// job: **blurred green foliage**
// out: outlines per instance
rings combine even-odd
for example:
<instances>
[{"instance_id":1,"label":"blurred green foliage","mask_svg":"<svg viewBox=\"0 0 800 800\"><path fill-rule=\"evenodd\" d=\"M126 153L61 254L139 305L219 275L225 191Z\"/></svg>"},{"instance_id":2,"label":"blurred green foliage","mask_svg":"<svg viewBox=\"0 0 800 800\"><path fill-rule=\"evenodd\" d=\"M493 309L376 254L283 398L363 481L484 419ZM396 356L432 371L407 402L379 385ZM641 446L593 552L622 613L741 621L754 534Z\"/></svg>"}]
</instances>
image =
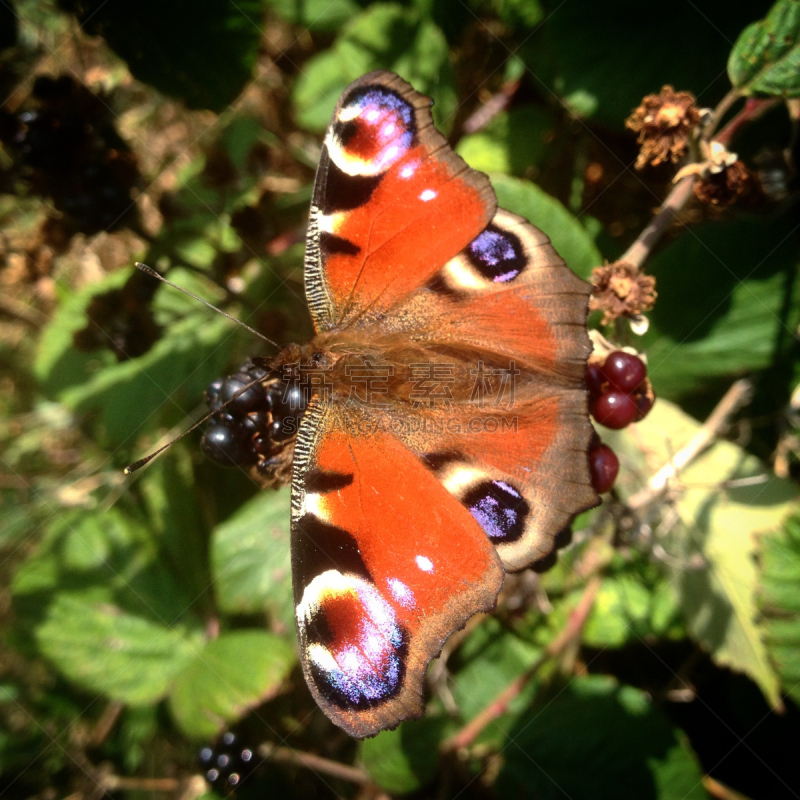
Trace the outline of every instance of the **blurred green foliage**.
<instances>
[{"instance_id":1,"label":"blurred green foliage","mask_svg":"<svg viewBox=\"0 0 800 800\"><path fill-rule=\"evenodd\" d=\"M705 4L528 0L423 0L383 4L354 0L165 0L140 3L20 0L0 5L0 86L4 93L0 155L2 291L0 545L3 580L0 662L0 782L7 797L89 796L122 775L114 794L142 797L149 777L173 780L173 796L185 796L197 746L233 724L257 745L288 746L360 770L358 779L394 795L677 799L703 797L705 773L752 798L788 798L800 775L784 744L800 736L800 526L797 515L798 398L798 243L790 113L781 105L747 131L749 165L773 191L753 205L722 210L693 205L644 267L657 278L658 299L643 338L619 324L604 334L645 352L659 402L646 421L621 434L602 432L623 461L619 484L606 506L576 519L574 542L541 579L527 573L510 579L496 613L456 634L445 669L434 665L428 715L356 746L332 726L311 701L297 661L289 572L289 490L258 492L245 472L220 470L203 460L194 434L134 478L123 478L120 468L183 431L199 413L205 386L260 350L261 343L190 298L166 287L143 291L130 266L140 259L284 345L310 336L302 284L303 232L322 132L343 87L369 69L392 68L434 99L434 120L470 165L490 173L500 204L544 229L568 264L583 277L630 245L669 190L674 170L632 171L637 149L623 122L644 96L668 84L694 92L701 107L714 107L734 85L749 96L797 97L799 3ZM42 107L31 87L35 76L63 72L92 88L136 157L142 180L130 191L141 219L93 236L80 233L80 220L56 213L41 174L15 149L13 120ZM673 492L638 516L625 505L690 438L730 384L743 376L754 382L753 402L734 419L729 441L718 441L691 464ZM442 745L532 667L564 628L586 588L585 561L600 544L607 567L579 644L530 678L466 752L441 754ZM266 757L240 796L350 797L358 794L347 774L304 762ZM721 758L711 743L732 731L740 738ZM740 720L762 718L758 742ZM503 96L507 99L479 125L473 120ZM103 346L78 347L86 330ZM124 357L142 339L141 356Z\"/></svg>"}]
</instances>

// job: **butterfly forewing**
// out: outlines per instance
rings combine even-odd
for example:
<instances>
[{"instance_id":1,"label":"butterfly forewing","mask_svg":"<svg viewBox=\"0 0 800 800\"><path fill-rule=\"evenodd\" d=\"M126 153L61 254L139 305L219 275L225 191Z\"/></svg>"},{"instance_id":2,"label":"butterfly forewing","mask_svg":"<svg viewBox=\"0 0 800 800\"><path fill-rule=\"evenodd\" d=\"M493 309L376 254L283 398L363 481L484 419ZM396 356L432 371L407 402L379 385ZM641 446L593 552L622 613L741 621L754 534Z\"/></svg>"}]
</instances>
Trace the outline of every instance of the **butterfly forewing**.
<instances>
[{"instance_id":1,"label":"butterfly forewing","mask_svg":"<svg viewBox=\"0 0 800 800\"><path fill-rule=\"evenodd\" d=\"M317 331L346 327L351 320L366 315L376 316L420 286L485 228L496 208L496 199L486 176L469 169L433 125L429 100L392 73L374 72L359 79L344 92L326 134L316 179L310 215L305 277L308 300Z\"/></svg>"}]
</instances>

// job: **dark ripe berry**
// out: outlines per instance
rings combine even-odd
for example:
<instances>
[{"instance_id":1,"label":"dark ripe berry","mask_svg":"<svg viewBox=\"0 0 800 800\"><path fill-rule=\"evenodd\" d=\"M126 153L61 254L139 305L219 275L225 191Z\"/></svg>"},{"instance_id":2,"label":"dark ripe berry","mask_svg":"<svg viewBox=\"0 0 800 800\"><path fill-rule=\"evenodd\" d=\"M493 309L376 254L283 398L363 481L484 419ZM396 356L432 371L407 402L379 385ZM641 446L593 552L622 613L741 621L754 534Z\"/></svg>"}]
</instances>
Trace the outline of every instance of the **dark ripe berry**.
<instances>
[{"instance_id":1,"label":"dark ripe berry","mask_svg":"<svg viewBox=\"0 0 800 800\"><path fill-rule=\"evenodd\" d=\"M268 418L266 412L260 411L249 412L246 418L247 420L247 427L249 431L251 425L254 433L260 433L266 430L268 422Z\"/></svg>"},{"instance_id":2,"label":"dark ripe berry","mask_svg":"<svg viewBox=\"0 0 800 800\"><path fill-rule=\"evenodd\" d=\"M230 403L227 407L236 412L243 413L256 409L263 404L264 392L259 383L244 389L253 380L246 374L240 373L228 377L223 384L220 395L223 403Z\"/></svg>"},{"instance_id":3,"label":"dark ripe berry","mask_svg":"<svg viewBox=\"0 0 800 800\"><path fill-rule=\"evenodd\" d=\"M602 372L611 384L622 392L631 393L642 383L646 376L646 368L643 362L636 356L623 351L615 351L608 356L602 368Z\"/></svg>"},{"instance_id":4,"label":"dark ripe berry","mask_svg":"<svg viewBox=\"0 0 800 800\"><path fill-rule=\"evenodd\" d=\"M585 379L586 387L590 395L590 401L596 400L602 393L602 384L607 381L600 367L596 364L587 364L585 375Z\"/></svg>"},{"instance_id":5,"label":"dark ripe berry","mask_svg":"<svg viewBox=\"0 0 800 800\"><path fill-rule=\"evenodd\" d=\"M629 394L618 391L612 391L597 398L593 404L591 410L592 415L598 423L612 429L623 429L633 421L637 411L636 404Z\"/></svg>"},{"instance_id":6,"label":"dark ripe berry","mask_svg":"<svg viewBox=\"0 0 800 800\"><path fill-rule=\"evenodd\" d=\"M204 433L201 444L202 449L207 457L224 466L248 465L256 462L256 455L249 437L244 431L214 421Z\"/></svg>"},{"instance_id":7,"label":"dark ripe berry","mask_svg":"<svg viewBox=\"0 0 800 800\"><path fill-rule=\"evenodd\" d=\"M281 397L282 414L288 416L290 412L296 414L305 410L308 404L305 391L295 384L287 387L284 385L284 390Z\"/></svg>"},{"instance_id":8,"label":"dark ripe berry","mask_svg":"<svg viewBox=\"0 0 800 800\"><path fill-rule=\"evenodd\" d=\"M211 383L205 390L205 398L207 406L211 410L216 410L223 403L220 396L223 382L220 378Z\"/></svg>"},{"instance_id":9,"label":"dark ripe berry","mask_svg":"<svg viewBox=\"0 0 800 800\"><path fill-rule=\"evenodd\" d=\"M599 494L609 491L615 482L619 468L619 461L616 455L610 447L605 444L601 444L588 453L590 476L593 488Z\"/></svg>"},{"instance_id":10,"label":"dark ripe berry","mask_svg":"<svg viewBox=\"0 0 800 800\"><path fill-rule=\"evenodd\" d=\"M267 433L262 433L253 437L252 444L256 453L260 455L265 456L272 452L275 444Z\"/></svg>"},{"instance_id":11,"label":"dark ripe berry","mask_svg":"<svg viewBox=\"0 0 800 800\"><path fill-rule=\"evenodd\" d=\"M654 403L654 399L645 392L640 392L633 395L633 398L636 405L636 413L633 421L638 422L645 418L651 409Z\"/></svg>"},{"instance_id":12,"label":"dark ripe berry","mask_svg":"<svg viewBox=\"0 0 800 800\"><path fill-rule=\"evenodd\" d=\"M285 442L289 440L296 435L297 429L297 425L296 418L292 417L287 417L275 420L267 427L267 434L272 441L278 444Z\"/></svg>"},{"instance_id":13,"label":"dark ripe berry","mask_svg":"<svg viewBox=\"0 0 800 800\"><path fill-rule=\"evenodd\" d=\"M240 369L240 372L244 372L249 376L251 380L256 379L262 380L266 378L268 374L267 370L262 367L255 364L251 361L247 361Z\"/></svg>"},{"instance_id":14,"label":"dark ripe berry","mask_svg":"<svg viewBox=\"0 0 800 800\"><path fill-rule=\"evenodd\" d=\"M235 787L246 777L250 774L255 766L253 749L242 745L233 733L227 731L214 745L203 747L198 755L198 762L208 783L214 786L221 786Z\"/></svg>"}]
</instances>

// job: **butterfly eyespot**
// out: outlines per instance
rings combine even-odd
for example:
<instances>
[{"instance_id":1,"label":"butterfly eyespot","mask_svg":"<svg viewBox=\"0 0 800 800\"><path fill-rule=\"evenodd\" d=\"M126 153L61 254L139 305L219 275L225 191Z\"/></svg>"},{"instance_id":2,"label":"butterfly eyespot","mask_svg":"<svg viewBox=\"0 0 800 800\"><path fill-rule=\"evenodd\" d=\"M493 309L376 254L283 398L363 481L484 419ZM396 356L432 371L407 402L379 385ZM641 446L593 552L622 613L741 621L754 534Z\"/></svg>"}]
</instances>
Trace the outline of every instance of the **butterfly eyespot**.
<instances>
[{"instance_id":1,"label":"butterfly eyespot","mask_svg":"<svg viewBox=\"0 0 800 800\"><path fill-rule=\"evenodd\" d=\"M459 462L463 462L465 458L464 454L456 451L444 451L440 452L432 452L421 455L421 458L424 464L430 469L437 472L445 468L447 465Z\"/></svg>"},{"instance_id":2,"label":"butterfly eyespot","mask_svg":"<svg viewBox=\"0 0 800 800\"><path fill-rule=\"evenodd\" d=\"M312 677L322 694L342 708L365 709L386 701L396 694L402 685L407 635L391 606L371 583L357 576L330 570L315 578L306 588L297 610L298 623L304 629Z\"/></svg>"},{"instance_id":3,"label":"butterfly eyespot","mask_svg":"<svg viewBox=\"0 0 800 800\"><path fill-rule=\"evenodd\" d=\"M503 481L493 480L480 483L469 489L461 500L492 541L499 543L511 542L520 538L524 531L526 520L530 512L530 506L516 489Z\"/></svg>"},{"instance_id":4,"label":"butterfly eyespot","mask_svg":"<svg viewBox=\"0 0 800 800\"><path fill-rule=\"evenodd\" d=\"M471 265L487 280L504 283L512 280L519 276L527 262L526 256L521 242L518 237L511 233L490 225L467 248L466 255Z\"/></svg>"},{"instance_id":5,"label":"butterfly eyespot","mask_svg":"<svg viewBox=\"0 0 800 800\"><path fill-rule=\"evenodd\" d=\"M377 85L362 87L353 91L344 98L337 117L334 121L326 141L333 161L338 167L349 175L380 175L406 154L412 145L415 133L414 110L405 98L387 87Z\"/></svg>"}]
</instances>

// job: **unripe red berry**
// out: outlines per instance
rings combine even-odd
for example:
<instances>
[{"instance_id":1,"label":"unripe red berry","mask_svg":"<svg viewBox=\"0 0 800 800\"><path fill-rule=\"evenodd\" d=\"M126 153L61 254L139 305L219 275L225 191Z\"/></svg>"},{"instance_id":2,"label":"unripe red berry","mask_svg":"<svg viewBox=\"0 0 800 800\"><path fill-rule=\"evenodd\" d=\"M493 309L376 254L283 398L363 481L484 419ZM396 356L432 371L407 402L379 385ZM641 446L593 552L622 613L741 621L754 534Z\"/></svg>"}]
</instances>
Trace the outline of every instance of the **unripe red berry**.
<instances>
[{"instance_id":1,"label":"unripe red berry","mask_svg":"<svg viewBox=\"0 0 800 800\"><path fill-rule=\"evenodd\" d=\"M590 403L603 394L602 387L607 381L600 366L591 363L586 366L585 379L586 387L589 393L590 399Z\"/></svg>"},{"instance_id":2,"label":"unripe red berry","mask_svg":"<svg viewBox=\"0 0 800 800\"><path fill-rule=\"evenodd\" d=\"M620 391L612 391L597 398L592 405L591 412L596 421L604 426L615 430L624 428L633 421L637 412L636 402L627 394Z\"/></svg>"},{"instance_id":3,"label":"unripe red berry","mask_svg":"<svg viewBox=\"0 0 800 800\"><path fill-rule=\"evenodd\" d=\"M619 461L616 455L610 447L605 444L601 444L588 453L590 476L593 489L599 494L609 491L613 485L617 476L619 468Z\"/></svg>"},{"instance_id":4,"label":"unripe red berry","mask_svg":"<svg viewBox=\"0 0 800 800\"><path fill-rule=\"evenodd\" d=\"M645 417L653 407L654 402L654 398L649 395L645 392L640 392L633 395L633 399L636 405L636 413L633 421L638 422L645 418Z\"/></svg>"},{"instance_id":5,"label":"unripe red berry","mask_svg":"<svg viewBox=\"0 0 800 800\"><path fill-rule=\"evenodd\" d=\"M603 373L612 386L626 393L630 393L639 387L647 375L646 365L636 356L623 351L615 351L608 356L602 368Z\"/></svg>"}]
</instances>

